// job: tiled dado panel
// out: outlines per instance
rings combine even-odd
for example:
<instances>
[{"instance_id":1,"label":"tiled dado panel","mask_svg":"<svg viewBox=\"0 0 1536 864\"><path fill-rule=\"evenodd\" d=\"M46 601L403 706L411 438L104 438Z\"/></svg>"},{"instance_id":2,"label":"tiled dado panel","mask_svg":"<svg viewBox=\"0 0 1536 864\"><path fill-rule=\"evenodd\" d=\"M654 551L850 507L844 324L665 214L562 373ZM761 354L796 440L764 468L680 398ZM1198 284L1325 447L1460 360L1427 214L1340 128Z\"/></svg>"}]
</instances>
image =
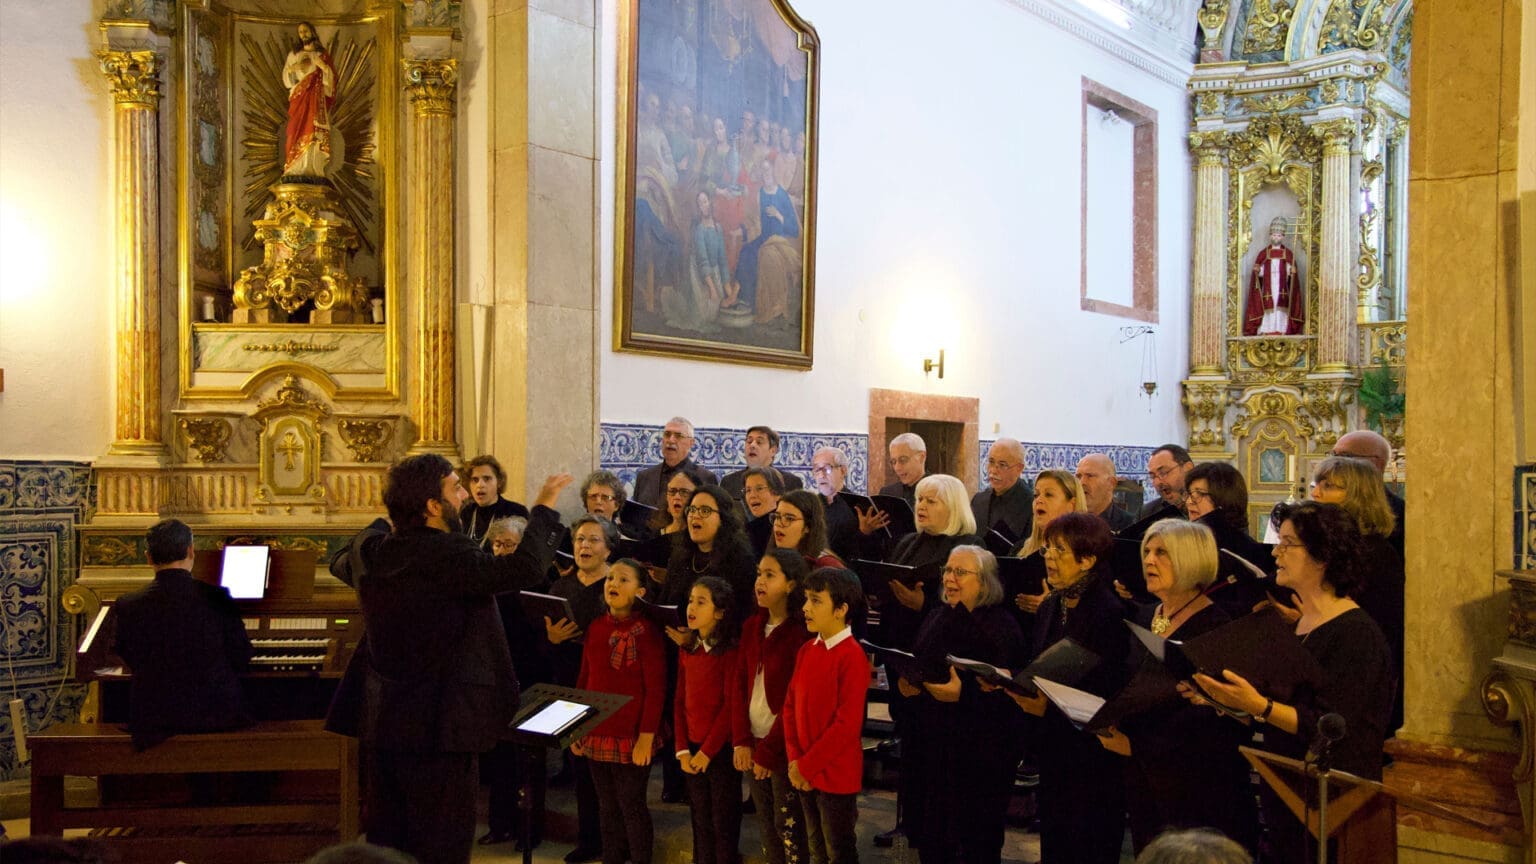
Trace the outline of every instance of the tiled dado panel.
<instances>
[{"instance_id":1,"label":"tiled dado panel","mask_svg":"<svg viewBox=\"0 0 1536 864\"><path fill-rule=\"evenodd\" d=\"M75 620L60 608L61 593L78 577L76 526L95 505L90 466L84 463L5 460L0 461L0 670L1 703L20 698L24 706L27 728L30 733L77 716L86 689L68 680L76 632ZM0 710L0 782L29 776L26 767L18 764L9 711Z\"/></svg>"},{"instance_id":2,"label":"tiled dado panel","mask_svg":"<svg viewBox=\"0 0 1536 864\"><path fill-rule=\"evenodd\" d=\"M861 433L807 433L780 431L781 443L776 466L800 477L808 488L812 487L810 469L812 455L820 446L838 447L848 455L851 465L847 486L852 491L866 492L869 474L868 434ZM1106 452L1113 460L1121 476L1141 480L1149 496L1154 494L1145 469L1154 447L1023 442L1026 478L1046 468L1074 469L1081 457L1091 452ZM602 423L600 429L599 463L632 486L637 471L660 462L660 425ZM696 438L691 456L695 462L721 475L744 467L742 445L746 429L695 428ZM978 488L985 483L985 462L992 440L980 441L980 472L974 480Z\"/></svg>"},{"instance_id":3,"label":"tiled dado panel","mask_svg":"<svg viewBox=\"0 0 1536 864\"><path fill-rule=\"evenodd\" d=\"M1515 547L1513 560L1515 569L1526 570L1536 570L1536 462L1516 467L1514 473L1514 539Z\"/></svg>"}]
</instances>

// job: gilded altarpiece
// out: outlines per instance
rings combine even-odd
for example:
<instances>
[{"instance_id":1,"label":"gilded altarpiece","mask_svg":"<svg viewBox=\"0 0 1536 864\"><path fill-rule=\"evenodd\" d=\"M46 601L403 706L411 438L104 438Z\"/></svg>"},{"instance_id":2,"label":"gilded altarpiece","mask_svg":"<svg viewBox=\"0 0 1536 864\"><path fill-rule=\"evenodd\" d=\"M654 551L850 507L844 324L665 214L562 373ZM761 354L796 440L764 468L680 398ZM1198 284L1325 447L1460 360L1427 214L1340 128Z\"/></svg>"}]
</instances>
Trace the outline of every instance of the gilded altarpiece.
<instances>
[{"instance_id":1,"label":"gilded altarpiece","mask_svg":"<svg viewBox=\"0 0 1536 864\"><path fill-rule=\"evenodd\" d=\"M1190 84L1193 119L1190 144L1196 174L1191 363L1182 398L1190 424L1190 448L1198 458L1232 461L1249 479L1252 529L1259 532L1273 503L1305 493L1311 463L1326 455L1342 433L1381 422L1362 411L1357 398L1362 374L1382 359L1401 377L1407 331L1403 308L1408 103L1405 83L1413 12L1410 0L1206 0L1199 13L1203 49ZM1296 272L1303 323L1280 335L1254 335L1251 311L1260 277L1254 261L1279 244ZM1401 448L1401 425L1382 430ZM1402 454L1388 480L1404 478Z\"/></svg>"},{"instance_id":2,"label":"gilded altarpiece","mask_svg":"<svg viewBox=\"0 0 1536 864\"><path fill-rule=\"evenodd\" d=\"M234 536L279 537L284 548L329 548L382 509L380 494L386 465L410 451L455 455L453 327L415 310L451 309L460 3L453 0L187 0L111 3L102 23L108 46L99 56L115 97L113 199L118 221L119 297L119 422L113 451L94 467L99 490L96 511L82 528L81 590L113 597L147 575L140 548L145 526L167 515L188 520L204 543ZM147 339L176 345L172 390L130 361ZM158 272L147 249L162 230L176 256ZM159 340L160 318L177 333ZM407 354L421 359L407 371L400 359ZM163 196L148 177L171 185Z\"/></svg>"}]
</instances>

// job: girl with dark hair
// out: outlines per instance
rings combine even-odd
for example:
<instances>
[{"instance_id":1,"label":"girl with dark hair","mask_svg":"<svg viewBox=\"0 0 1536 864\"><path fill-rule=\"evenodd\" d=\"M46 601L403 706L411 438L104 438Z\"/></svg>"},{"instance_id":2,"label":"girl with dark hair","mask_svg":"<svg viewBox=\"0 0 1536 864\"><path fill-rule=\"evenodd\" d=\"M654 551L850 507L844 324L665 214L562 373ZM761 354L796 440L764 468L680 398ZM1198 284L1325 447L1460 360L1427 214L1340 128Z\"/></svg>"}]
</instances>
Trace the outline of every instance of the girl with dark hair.
<instances>
[{"instance_id":1,"label":"girl with dark hair","mask_svg":"<svg viewBox=\"0 0 1536 864\"><path fill-rule=\"evenodd\" d=\"M809 568L804 558L795 549L772 548L759 560L755 590L758 611L743 625L738 707L733 713L735 746L734 767L746 775L761 829L765 858L771 864L796 863L807 847L799 797L788 779L788 760L780 715L798 652L810 636L803 619L804 584Z\"/></svg>"},{"instance_id":2,"label":"girl with dark hair","mask_svg":"<svg viewBox=\"0 0 1536 864\"><path fill-rule=\"evenodd\" d=\"M1207 587L1206 594L1233 619L1249 613L1266 600L1266 593L1272 586L1273 560L1266 546L1253 540L1247 530L1248 496L1246 482L1239 471L1228 463L1202 462L1191 469L1185 479L1185 500L1190 520L1210 529L1219 552L1218 575Z\"/></svg>"},{"instance_id":3,"label":"girl with dark hair","mask_svg":"<svg viewBox=\"0 0 1536 864\"><path fill-rule=\"evenodd\" d=\"M732 587L738 623L755 609L752 587L755 576L754 560L744 530L743 514L736 502L718 485L704 485L695 489L688 499L684 514L684 531L676 540L669 560L663 602L680 604L687 603L690 589L696 580L705 576L719 577ZM686 641L686 631L673 630L673 641L680 645Z\"/></svg>"},{"instance_id":4,"label":"girl with dark hair","mask_svg":"<svg viewBox=\"0 0 1536 864\"><path fill-rule=\"evenodd\" d=\"M1042 861L1081 864L1118 864L1125 825L1123 758L1102 748L1095 734L1078 730L1062 711L1041 696L1026 698L1009 694L1026 712L1042 718L1036 726L1040 781L1038 791ZM1070 638L1102 659L1097 669L1075 686L1090 692L1111 693L1117 691L1127 650L1128 631L1122 623L1123 607L1106 573L1113 540L1105 521L1087 512L1070 512L1050 520L1041 539L1050 592L1037 610L1026 663L1062 639Z\"/></svg>"},{"instance_id":5,"label":"girl with dark hair","mask_svg":"<svg viewBox=\"0 0 1536 864\"><path fill-rule=\"evenodd\" d=\"M781 497L773 515L773 545L779 548L797 550L809 563L809 567L845 567L844 562L828 546L825 510L819 495L805 490L793 490Z\"/></svg>"},{"instance_id":6,"label":"girl with dark hair","mask_svg":"<svg viewBox=\"0 0 1536 864\"><path fill-rule=\"evenodd\" d=\"M686 615L690 638L679 653L678 678L673 712L677 761L686 775L693 829L693 861L697 864L738 864L741 811L741 777L732 760L732 704L738 699L740 626L732 585L717 577L704 575L690 587Z\"/></svg>"},{"instance_id":7,"label":"girl with dark hair","mask_svg":"<svg viewBox=\"0 0 1536 864\"><path fill-rule=\"evenodd\" d=\"M1302 758L1323 714L1336 713L1344 719L1345 736L1332 746L1332 767L1369 779L1381 778L1383 744L1398 676L1387 641L1378 625L1350 596L1362 587L1361 539L1354 517L1336 505L1309 502L1276 508L1280 519L1279 540L1273 553L1277 566L1277 584L1296 593L1301 613L1295 631L1323 670L1323 683L1316 689L1300 686L1287 705L1267 696L1242 677L1226 670L1223 681L1198 673L1194 679L1216 702L1250 714L1264 728L1265 747L1287 756ZM1261 794L1262 805L1276 861L1296 861L1316 855L1306 831L1273 795ZM1200 705L1204 701L1186 687L1186 697Z\"/></svg>"}]
</instances>

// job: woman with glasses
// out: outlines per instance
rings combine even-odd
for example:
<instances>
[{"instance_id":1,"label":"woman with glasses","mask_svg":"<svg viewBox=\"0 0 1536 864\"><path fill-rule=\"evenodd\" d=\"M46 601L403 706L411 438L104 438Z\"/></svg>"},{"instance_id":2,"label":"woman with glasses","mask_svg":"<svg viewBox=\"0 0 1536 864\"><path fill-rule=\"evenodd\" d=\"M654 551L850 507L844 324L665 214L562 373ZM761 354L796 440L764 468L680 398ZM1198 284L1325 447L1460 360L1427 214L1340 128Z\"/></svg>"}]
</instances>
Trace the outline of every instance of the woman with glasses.
<instances>
[{"instance_id":1,"label":"woman with glasses","mask_svg":"<svg viewBox=\"0 0 1536 864\"><path fill-rule=\"evenodd\" d=\"M1311 500L1338 505L1353 517L1361 535L1364 572L1361 586L1351 597L1377 622L1386 636L1397 669L1403 668L1405 567L1400 547L1392 542L1397 520L1387 497L1381 473L1371 461L1350 457L1328 457L1315 467L1310 493ZM1400 681L1388 730L1394 731L1402 726L1402 694Z\"/></svg>"},{"instance_id":2,"label":"woman with glasses","mask_svg":"<svg viewBox=\"0 0 1536 864\"><path fill-rule=\"evenodd\" d=\"M1035 728L1039 765L1038 801L1040 817L1041 861L1077 864L1118 864L1124 829L1123 758L1099 745L1096 734L1080 730L1043 695L1029 698L1008 694L1025 712L1042 718ZM1067 637L1100 658L1100 664L1075 687L1091 692L1115 693L1124 675L1123 662L1127 652L1128 629L1122 623L1123 607L1106 572L1114 538L1104 520L1085 512L1069 512L1048 522L1041 539L1049 591L1036 614L1026 663Z\"/></svg>"},{"instance_id":3,"label":"woman with glasses","mask_svg":"<svg viewBox=\"0 0 1536 864\"><path fill-rule=\"evenodd\" d=\"M881 644L910 651L926 613L940 605L941 582L937 574L957 546L980 544L965 488L961 481L951 475L933 474L918 480L914 490L916 531L899 538L894 547L888 562L917 568L928 575L910 588L895 580L889 582L891 596L874 598L880 616L878 637ZM920 793L912 773L903 771L898 792L898 827L877 840L877 845L889 846L897 834L904 832L903 802ZM893 700L891 714L897 736L905 743L916 735L916 717L906 700Z\"/></svg>"},{"instance_id":4,"label":"woman with glasses","mask_svg":"<svg viewBox=\"0 0 1536 864\"><path fill-rule=\"evenodd\" d=\"M896 680L897 693L913 717L914 735L903 735L902 778L904 788L911 772L911 792L903 802L908 838L924 864L947 864L955 859L976 864L1000 861L1007 809L1022 741L1023 718L1001 691L983 691L973 676L960 676L945 658L949 655L985 662L1006 670L1020 667L1024 656L1024 637L1006 608L995 556L978 545L958 545L950 553L942 569L942 602L925 616L915 642L916 667Z\"/></svg>"},{"instance_id":5,"label":"woman with glasses","mask_svg":"<svg viewBox=\"0 0 1536 864\"><path fill-rule=\"evenodd\" d=\"M689 498L696 489L705 484L705 477L691 469L685 468L676 472L668 481L663 491L664 503L653 515L648 527L659 535L684 534L687 522L684 512Z\"/></svg>"},{"instance_id":6,"label":"woman with glasses","mask_svg":"<svg viewBox=\"0 0 1536 864\"><path fill-rule=\"evenodd\" d=\"M1258 824L1248 766L1237 748L1250 738L1246 728L1180 699L1170 685L1166 701L1124 719L1098 741L1107 750L1129 757L1125 764L1125 792L1133 846L1138 854L1162 831L1172 828L1215 827L1253 852L1257 847ZM1141 540L1141 559L1148 591L1159 600L1158 605L1142 610L1136 623L1165 638L1183 640L1205 633L1233 619L1213 601L1208 589L1219 574L1219 554L1213 533L1201 523L1166 518L1153 524Z\"/></svg>"},{"instance_id":7,"label":"woman with glasses","mask_svg":"<svg viewBox=\"0 0 1536 864\"><path fill-rule=\"evenodd\" d=\"M771 544L772 524L770 517L785 490L784 476L776 469L769 467L753 467L746 470L743 475L743 502L747 511L747 522L745 529L755 557L759 558Z\"/></svg>"},{"instance_id":8,"label":"woman with glasses","mask_svg":"<svg viewBox=\"0 0 1536 864\"><path fill-rule=\"evenodd\" d=\"M774 548L795 549L809 562L811 569L826 567L846 568L844 561L828 547L824 511L819 497L814 493L803 490L792 490L779 500L775 510L770 516L773 526L772 540Z\"/></svg>"},{"instance_id":9,"label":"woman with glasses","mask_svg":"<svg viewBox=\"0 0 1536 864\"><path fill-rule=\"evenodd\" d=\"M1309 502L1278 507L1279 540L1273 551L1279 585L1296 593L1301 613L1295 631L1321 668L1323 681L1315 688L1303 685L1283 703L1228 670L1221 680L1197 673L1194 680L1214 701L1248 714L1262 729L1265 748L1298 759L1304 757L1324 715L1332 712L1343 718L1343 737L1331 746L1332 768L1374 780L1381 778L1383 747L1398 675L1382 628L1351 598L1362 586L1362 544L1355 518L1338 505ZM1261 788L1261 804L1276 862L1310 860L1315 854L1304 828L1266 788ZM1186 697L1199 704L1205 702L1186 688Z\"/></svg>"},{"instance_id":10,"label":"woman with glasses","mask_svg":"<svg viewBox=\"0 0 1536 864\"><path fill-rule=\"evenodd\" d=\"M1239 471L1227 463L1205 462L1196 465L1186 476L1184 498L1190 520L1203 525L1210 530L1220 551L1217 578L1208 585L1207 594L1233 618L1249 613L1258 605L1267 601L1266 592L1272 586L1273 560L1266 546L1252 539L1247 530L1248 494L1245 480Z\"/></svg>"}]
</instances>

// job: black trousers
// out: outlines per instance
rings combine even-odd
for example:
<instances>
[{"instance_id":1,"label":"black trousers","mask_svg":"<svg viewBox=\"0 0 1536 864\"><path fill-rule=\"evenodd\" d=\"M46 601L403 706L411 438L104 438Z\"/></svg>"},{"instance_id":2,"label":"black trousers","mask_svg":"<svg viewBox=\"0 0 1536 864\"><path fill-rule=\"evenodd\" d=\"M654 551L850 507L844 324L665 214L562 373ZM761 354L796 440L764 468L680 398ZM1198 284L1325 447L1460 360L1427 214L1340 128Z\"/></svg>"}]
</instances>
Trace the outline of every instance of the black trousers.
<instances>
[{"instance_id":1,"label":"black trousers","mask_svg":"<svg viewBox=\"0 0 1536 864\"><path fill-rule=\"evenodd\" d=\"M773 772L768 778L760 780L749 774L747 781L760 825L765 857L768 864L803 864L806 847L805 821L799 796L793 788L786 774Z\"/></svg>"},{"instance_id":2,"label":"black trousers","mask_svg":"<svg viewBox=\"0 0 1536 864\"><path fill-rule=\"evenodd\" d=\"M703 773L686 775L692 817L693 851L693 864L738 864L741 815L741 773L734 768L731 749L727 744L711 761Z\"/></svg>"},{"instance_id":3,"label":"black trousers","mask_svg":"<svg viewBox=\"0 0 1536 864\"><path fill-rule=\"evenodd\" d=\"M595 792L601 830L602 864L651 864L654 850L654 828L646 797L650 767L581 759L587 766Z\"/></svg>"},{"instance_id":4,"label":"black trousers","mask_svg":"<svg viewBox=\"0 0 1536 864\"><path fill-rule=\"evenodd\" d=\"M406 753L369 748L366 754L365 818L364 829L370 843L399 850L415 857L420 864L465 864L469 861L475 825L475 800L478 786L475 755L466 753Z\"/></svg>"},{"instance_id":5,"label":"black trousers","mask_svg":"<svg viewBox=\"0 0 1536 864\"><path fill-rule=\"evenodd\" d=\"M835 794L813 790L798 792L805 818L806 838L812 864L857 864L858 858L856 829L857 817L857 793Z\"/></svg>"}]
</instances>

